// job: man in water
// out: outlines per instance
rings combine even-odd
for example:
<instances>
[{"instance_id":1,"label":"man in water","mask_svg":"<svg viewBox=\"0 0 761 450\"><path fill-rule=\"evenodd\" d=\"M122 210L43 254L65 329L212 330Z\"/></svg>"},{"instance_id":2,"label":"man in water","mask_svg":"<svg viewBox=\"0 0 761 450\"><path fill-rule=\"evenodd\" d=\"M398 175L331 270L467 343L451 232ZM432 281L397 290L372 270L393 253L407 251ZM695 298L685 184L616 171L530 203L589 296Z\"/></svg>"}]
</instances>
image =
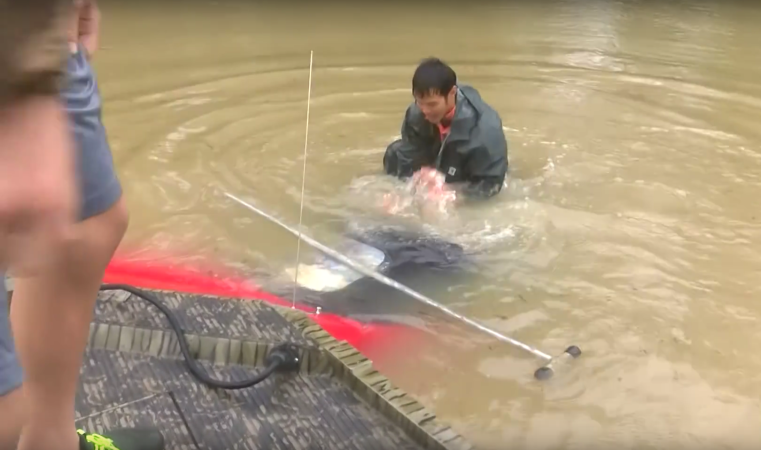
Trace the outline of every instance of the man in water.
<instances>
[{"instance_id":1,"label":"man in water","mask_svg":"<svg viewBox=\"0 0 761 450\"><path fill-rule=\"evenodd\" d=\"M0 281L8 267L14 272L15 284L11 331L5 287L0 288L0 450L12 449L105 450L163 450L163 437L155 430L115 430L106 437L75 430L75 397L81 364L97 294L105 268L126 230L128 218L101 119L100 95L88 59L97 47L98 12L91 0L0 0Z\"/></svg>"},{"instance_id":2,"label":"man in water","mask_svg":"<svg viewBox=\"0 0 761 450\"><path fill-rule=\"evenodd\" d=\"M489 198L499 193L504 183L508 167L507 144L499 114L483 101L477 90L470 86L457 83L456 74L452 68L437 58L429 58L422 61L414 73L412 81L412 92L415 100L407 109L401 129L402 138L388 145L383 160L385 173L402 178L413 177L414 184L435 190L440 195L451 195L451 189L445 185L456 183L464 184L463 193L469 198Z\"/></svg>"}]
</instances>

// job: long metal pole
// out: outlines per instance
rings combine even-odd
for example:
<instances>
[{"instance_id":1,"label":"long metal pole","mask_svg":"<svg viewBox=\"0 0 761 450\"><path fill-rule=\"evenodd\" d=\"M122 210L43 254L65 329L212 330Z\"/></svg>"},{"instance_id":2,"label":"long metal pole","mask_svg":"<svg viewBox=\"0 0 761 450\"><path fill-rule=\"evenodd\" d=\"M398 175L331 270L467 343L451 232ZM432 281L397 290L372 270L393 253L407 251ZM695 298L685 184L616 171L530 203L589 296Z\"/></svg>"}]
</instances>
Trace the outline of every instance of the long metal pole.
<instances>
[{"instance_id":1,"label":"long metal pole","mask_svg":"<svg viewBox=\"0 0 761 450\"><path fill-rule=\"evenodd\" d=\"M477 322L461 315L425 296L375 271L369 269L338 252L318 242L299 231L294 229L268 213L229 193L225 193L226 196L278 225L303 240L308 244L359 272L384 284L399 290L439 310L484 332L501 341L511 344L548 361L553 360L551 356L535 348L504 335Z\"/></svg>"}]
</instances>

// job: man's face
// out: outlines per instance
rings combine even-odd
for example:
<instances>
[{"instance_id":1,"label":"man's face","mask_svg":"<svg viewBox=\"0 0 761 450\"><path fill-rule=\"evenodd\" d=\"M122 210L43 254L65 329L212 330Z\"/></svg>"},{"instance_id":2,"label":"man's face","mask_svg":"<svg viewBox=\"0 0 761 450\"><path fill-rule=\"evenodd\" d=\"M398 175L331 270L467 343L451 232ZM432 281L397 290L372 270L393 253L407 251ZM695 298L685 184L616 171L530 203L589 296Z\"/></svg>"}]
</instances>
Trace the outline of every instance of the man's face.
<instances>
[{"instance_id":1,"label":"man's face","mask_svg":"<svg viewBox=\"0 0 761 450\"><path fill-rule=\"evenodd\" d=\"M445 95L437 92L430 92L424 95L415 95L415 100L417 105L421 110L427 120L434 124L439 124L442 120L455 104L455 99L456 87L453 87L451 91Z\"/></svg>"}]
</instances>

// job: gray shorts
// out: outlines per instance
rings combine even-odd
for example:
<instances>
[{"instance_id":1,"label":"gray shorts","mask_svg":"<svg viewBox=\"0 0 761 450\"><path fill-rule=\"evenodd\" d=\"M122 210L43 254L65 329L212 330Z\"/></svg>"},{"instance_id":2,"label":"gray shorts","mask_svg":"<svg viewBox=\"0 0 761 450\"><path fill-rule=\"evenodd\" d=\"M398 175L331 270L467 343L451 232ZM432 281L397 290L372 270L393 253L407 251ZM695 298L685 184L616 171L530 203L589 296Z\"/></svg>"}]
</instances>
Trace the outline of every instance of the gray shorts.
<instances>
[{"instance_id":1,"label":"gray shorts","mask_svg":"<svg viewBox=\"0 0 761 450\"><path fill-rule=\"evenodd\" d=\"M104 127L101 121L101 99L94 73L84 53L80 51L69 58L67 84L62 93L62 98L66 104L77 148L78 161L77 163L82 205L79 219L84 220L104 212L116 203L122 195L122 189L114 169L112 156ZM4 284L0 282L0 396L5 395L22 384L22 372L16 357L13 340L10 331L6 290ZM0 280L5 278L0 272Z\"/></svg>"}]
</instances>

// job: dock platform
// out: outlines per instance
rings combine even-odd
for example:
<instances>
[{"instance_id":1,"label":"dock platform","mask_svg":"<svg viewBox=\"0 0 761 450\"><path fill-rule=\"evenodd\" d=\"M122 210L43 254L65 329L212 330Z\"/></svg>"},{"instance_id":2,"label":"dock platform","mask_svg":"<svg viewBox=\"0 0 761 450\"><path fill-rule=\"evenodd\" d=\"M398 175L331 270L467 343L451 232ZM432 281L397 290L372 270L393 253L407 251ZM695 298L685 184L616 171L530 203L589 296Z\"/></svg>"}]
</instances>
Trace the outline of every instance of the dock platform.
<instances>
[{"instance_id":1,"label":"dock platform","mask_svg":"<svg viewBox=\"0 0 761 450\"><path fill-rule=\"evenodd\" d=\"M301 311L256 301L148 290L175 313L187 339L192 354L211 377L225 381L246 379L263 369L265 357L272 348L286 342L296 346L300 354L300 369L294 373L276 373L253 387L240 390L211 389L193 377L182 358L176 335L163 314L153 305L126 291L101 291L97 302L76 403L77 426L93 432L128 426L157 426L164 432L168 450L204 449L209 450L279 449L328 450L415 449L468 450L473 448L460 434L437 419L433 413L374 369L371 362L347 343L337 341Z\"/></svg>"}]
</instances>

